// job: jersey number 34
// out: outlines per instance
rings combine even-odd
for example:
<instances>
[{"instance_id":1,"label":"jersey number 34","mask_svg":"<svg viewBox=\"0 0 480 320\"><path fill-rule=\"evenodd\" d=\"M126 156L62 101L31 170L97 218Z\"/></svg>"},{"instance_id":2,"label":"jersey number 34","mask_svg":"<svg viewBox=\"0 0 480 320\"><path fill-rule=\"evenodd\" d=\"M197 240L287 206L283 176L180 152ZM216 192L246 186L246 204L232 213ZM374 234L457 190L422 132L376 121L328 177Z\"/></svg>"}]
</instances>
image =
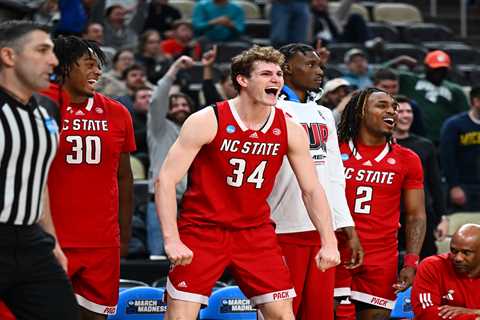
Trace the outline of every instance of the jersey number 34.
<instances>
[{"instance_id":1,"label":"jersey number 34","mask_svg":"<svg viewBox=\"0 0 480 320\"><path fill-rule=\"evenodd\" d=\"M236 187L241 187L243 183L246 169L246 160L239 158L232 158L228 161L233 167L233 175L226 178L226 181L229 186ZM249 175L246 180L247 183L255 184L255 189L261 189L264 179L264 172L266 167L267 161L263 159L258 165Z\"/></svg>"}]
</instances>

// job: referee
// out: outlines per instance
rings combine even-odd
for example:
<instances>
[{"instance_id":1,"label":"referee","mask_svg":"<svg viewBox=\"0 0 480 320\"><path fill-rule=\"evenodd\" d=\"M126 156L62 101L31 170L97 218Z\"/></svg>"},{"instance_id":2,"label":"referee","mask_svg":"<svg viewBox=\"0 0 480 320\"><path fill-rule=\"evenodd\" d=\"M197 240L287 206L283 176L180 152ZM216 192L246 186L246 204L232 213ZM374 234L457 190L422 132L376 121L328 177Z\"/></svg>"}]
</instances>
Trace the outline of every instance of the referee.
<instances>
[{"instance_id":1,"label":"referee","mask_svg":"<svg viewBox=\"0 0 480 320\"><path fill-rule=\"evenodd\" d=\"M45 27L26 21L8 21L0 24L0 297L18 319L55 320L78 319L75 297L65 272L66 260L59 246L55 244L54 229L50 216L46 184L49 168L55 154L58 142L58 126L43 107L39 106L32 96L33 92L48 87L50 74L58 63L53 51L53 44Z\"/></svg>"}]
</instances>

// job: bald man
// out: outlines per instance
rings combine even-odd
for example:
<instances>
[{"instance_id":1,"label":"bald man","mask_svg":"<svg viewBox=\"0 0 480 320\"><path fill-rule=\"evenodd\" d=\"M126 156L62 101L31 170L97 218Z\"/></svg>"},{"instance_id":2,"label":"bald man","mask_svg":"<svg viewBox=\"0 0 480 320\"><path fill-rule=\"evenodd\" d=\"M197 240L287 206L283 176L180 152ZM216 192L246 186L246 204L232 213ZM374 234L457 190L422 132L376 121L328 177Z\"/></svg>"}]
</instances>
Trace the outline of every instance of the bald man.
<instances>
[{"instance_id":1,"label":"bald man","mask_svg":"<svg viewBox=\"0 0 480 320\"><path fill-rule=\"evenodd\" d=\"M474 224L465 224L459 228L452 238L449 253L429 257L422 261L418 268L412 291L412 303L415 315L418 320L429 319L480 320L480 225Z\"/></svg>"}]
</instances>

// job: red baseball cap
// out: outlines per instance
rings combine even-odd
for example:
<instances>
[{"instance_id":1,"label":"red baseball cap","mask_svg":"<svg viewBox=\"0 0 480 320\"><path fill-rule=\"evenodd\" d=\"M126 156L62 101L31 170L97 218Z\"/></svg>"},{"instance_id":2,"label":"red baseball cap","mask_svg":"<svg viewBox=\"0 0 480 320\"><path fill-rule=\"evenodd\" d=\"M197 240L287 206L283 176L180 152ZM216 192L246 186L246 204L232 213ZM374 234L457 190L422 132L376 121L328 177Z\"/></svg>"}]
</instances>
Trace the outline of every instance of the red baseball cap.
<instances>
[{"instance_id":1,"label":"red baseball cap","mask_svg":"<svg viewBox=\"0 0 480 320\"><path fill-rule=\"evenodd\" d=\"M424 63L429 67L432 68L440 68L445 67L450 68L451 64L451 60L448 54L443 51L439 50L435 50L435 51L430 52L426 55Z\"/></svg>"}]
</instances>

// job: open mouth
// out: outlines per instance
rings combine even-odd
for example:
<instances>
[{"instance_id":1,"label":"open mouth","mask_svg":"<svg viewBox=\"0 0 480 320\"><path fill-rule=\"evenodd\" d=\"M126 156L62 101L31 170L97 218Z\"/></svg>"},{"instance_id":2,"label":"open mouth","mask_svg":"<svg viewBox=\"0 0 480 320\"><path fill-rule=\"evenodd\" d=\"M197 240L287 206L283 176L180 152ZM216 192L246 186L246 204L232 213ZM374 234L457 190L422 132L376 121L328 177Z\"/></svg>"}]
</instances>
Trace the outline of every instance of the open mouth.
<instances>
[{"instance_id":1,"label":"open mouth","mask_svg":"<svg viewBox=\"0 0 480 320\"><path fill-rule=\"evenodd\" d=\"M385 123L389 126L394 126L395 122L395 119L392 117L386 117L383 119L384 123Z\"/></svg>"},{"instance_id":2,"label":"open mouth","mask_svg":"<svg viewBox=\"0 0 480 320\"><path fill-rule=\"evenodd\" d=\"M270 87L265 89L266 94L270 96L276 97L278 90L278 88L276 87Z\"/></svg>"}]
</instances>

